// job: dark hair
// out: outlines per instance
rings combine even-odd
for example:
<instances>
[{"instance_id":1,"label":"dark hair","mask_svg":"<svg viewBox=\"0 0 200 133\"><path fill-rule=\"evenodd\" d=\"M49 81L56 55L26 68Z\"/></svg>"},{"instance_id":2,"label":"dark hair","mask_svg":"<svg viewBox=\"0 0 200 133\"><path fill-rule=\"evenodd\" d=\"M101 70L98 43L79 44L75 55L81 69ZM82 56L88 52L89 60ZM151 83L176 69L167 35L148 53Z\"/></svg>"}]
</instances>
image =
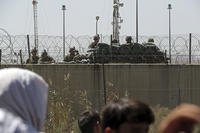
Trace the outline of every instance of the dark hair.
<instances>
[{"instance_id":1,"label":"dark hair","mask_svg":"<svg viewBox=\"0 0 200 133\"><path fill-rule=\"evenodd\" d=\"M102 114L102 123L103 131L106 127L110 127L112 129L118 129L122 123L144 123L151 125L150 124L154 122L154 115L152 111L148 105L139 101L134 101L126 99L123 99L113 102L105 107Z\"/></svg>"},{"instance_id":2,"label":"dark hair","mask_svg":"<svg viewBox=\"0 0 200 133\"><path fill-rule=\"evenodd\" d=\"M80 129L82 133L93 133L94 127L97 123L98 121L100 124L100 117L98 112L96 111L86 111L82 113L78 121L78 124Z\"/></svg>"}]
</instances>

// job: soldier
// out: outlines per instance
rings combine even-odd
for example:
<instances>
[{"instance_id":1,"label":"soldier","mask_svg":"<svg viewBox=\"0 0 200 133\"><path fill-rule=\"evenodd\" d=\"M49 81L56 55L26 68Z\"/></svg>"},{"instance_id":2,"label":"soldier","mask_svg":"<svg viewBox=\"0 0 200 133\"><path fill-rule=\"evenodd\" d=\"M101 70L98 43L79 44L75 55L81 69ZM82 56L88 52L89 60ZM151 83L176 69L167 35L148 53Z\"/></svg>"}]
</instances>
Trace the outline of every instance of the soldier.
<instances>
[{"instance_id":1,"label":"soldier","mask_svg":"<svg viewBox=\"0 0 200 133\"><path fill-rule=\"evenodd\" d=\"M96 59L94 59L97 51L97 49L96 49L99 43L99 39L100 39L99 35L95 35L93 38L94 41L90 44L88 48L89 48L88 52L90 53L89 58L91 62L95 62Z\"/></svg>"},{"instance_id":2,"label":"soldier","mask_svg":"<svg viewBox=\"0 0 200 133\"><path fill-rule=\"evenodd\" d=\"M79 54L77 50L76 51L75 47L73 47L69 49L69 54L65 56L65 57L64 61L67 62L73 61L74 57L78 54Z\"/></svg>"},{"instance_id":3,"label":"soldier","mask_svg":"<svg viewBox=\"0 0 200 133\"><path fill-rule=\"evenodd\" d=\"M42 53L40 58L39 61L41 64L46 63L54 63L55 62L53 58L49 56L48 55L47 51L45 50L44 49L43 53Z\"/></svg>"},{"instance_id":4,"label":"soldier","mask_svg":"<svg viewBox=\"0 0 200 133\"><path fill-rule=\"evenodd\" d=\"M124 63L131 62L130 59L131 61L131 55L133 43L132 42L132 37L131 36L127 36L125 40L126 40L126 43L121 45L119 49L119 54L120 52L119 56L120 54L119 59L120 57L120 62Z\"/></svg>"},{"instance_id":5,"label":"soldier","mask_svg":"<svg viewBox=\"0 0 200 133\"><path fill-rule=\"evenodd\" d=\"M133 40L131 36L127 36L126 39L126 44L128 45L132 45L133 44L132 41Z\"/></svg>"},{"instance_id":6,"label":"soldier","mask_svg":"<svg viewBox=\"0 0 200 133\"><path fill-rule=\"evenodd\" d=\"M37 64L39 59L39 56L37 56L37 49L34 47L31 51L31 58L29 59L27 59L26 64Z\"/></svg>"},{"instance_id":7,"label":"soldier","mask_svg":"<svg viewBox=\"0 0 200 133\"><path fill-rule=\"evenodd\" d=\"M131 50L132 60L131 58L132 62L133 63L143 63L144 61L144 55L145 47L141 44L137 42L136 42L131 46L132 48L131 47L132 52Z\"/></svg>"},{"instance_id":8,"label":"soldier","mask_svg":"<svg viewBox=\"0 0 200 133\"><path fill-rule=\"evenodd\" d=\"M160 57L161 56L157 54L161 52L160 51L158 47L154 44L154 39L153 38L149 38L147 43L144 44L145 48L145 54L146 62L149 63L154 63L158 62L158 61Z\"/></svg>"},{"instance_id":9,"label":"soldier","mask_svg":"<svg viewBox=\"0 0 200 133\"><path fill-rule=\"evenodd\" d=\"M92 48L96 48L98 44L100 39L99 35L95 35L93 38L94 42L92 42L89 46L90 50Z\"/></svg>"},{"instance_id":10,"label":"soldier","mask_svg":"<svg viewBox=\"0 0 200 133\"><path fill-rule=\"evenodd\" d=\"M156 51L160 50L159 49L154 43L154 39L153 38L149 38L147 43L144 44L145 47L151 47Z\"/></svg>"}]
</instances>

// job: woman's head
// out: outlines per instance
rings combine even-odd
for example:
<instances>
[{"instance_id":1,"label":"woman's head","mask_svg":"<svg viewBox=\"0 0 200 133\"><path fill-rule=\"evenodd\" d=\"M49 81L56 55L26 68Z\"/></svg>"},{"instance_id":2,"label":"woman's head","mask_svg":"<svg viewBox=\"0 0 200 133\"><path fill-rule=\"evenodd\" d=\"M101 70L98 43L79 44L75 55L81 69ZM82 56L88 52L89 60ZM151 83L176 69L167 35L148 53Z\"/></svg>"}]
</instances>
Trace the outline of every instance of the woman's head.
<instances>
[{"instance_id":1,"label":"woman's head","mask_svg":"<svg viewBox=\"0 0 200 133\"><path fill-rule=\"evenodd\" d=\"M25 123L31 125L39 131L42 127L43 126L46 114L47 101L48 93L48 87L47 83L43 80L43 78L33 72L26 70L14 68L9 68L11 69L1 69L0 72L0 108L2 108L10 112L16 116L21 118Z\"/></svg>"}]
</instances>

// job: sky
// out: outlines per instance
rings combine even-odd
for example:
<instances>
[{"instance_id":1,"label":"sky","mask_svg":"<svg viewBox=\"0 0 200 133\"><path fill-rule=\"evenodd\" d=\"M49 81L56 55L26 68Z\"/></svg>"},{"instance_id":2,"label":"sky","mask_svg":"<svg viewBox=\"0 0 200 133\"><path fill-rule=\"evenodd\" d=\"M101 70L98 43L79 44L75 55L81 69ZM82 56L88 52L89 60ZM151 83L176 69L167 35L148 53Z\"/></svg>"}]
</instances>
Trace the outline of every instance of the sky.
<instances>
[{"instance_id":1,"label":"sky","mask_svg":"<svg viewBox=\"0 0 200 133\"><path fill-rule=\"evenodd\" d=\"M91 36L95 34L95 30L96 16L100 16L98 25L99 29L99 33L103 35L108 35L112 34L112 15L113 7L112 9L113 0L38 0L38 26L40 35L47 35L62 36L62 11L61 9L62 5L66 5L67 8L66 13L66 35L70 34L76 36L85 35L89 35ZM172 34L181 34L196 33L200 33L200 0L139 0L139 35L168 35L168 12L167 7L170 2L172 5L171 16ZM20 35L33 34L33 15L32 0L0 0L0 28L2 28L12 35ZM121 26L120 35L135 35L135 0L120 0L124 3L124 7L120 8L120 15L124 21Z\"/></svg>"}]
</instances>

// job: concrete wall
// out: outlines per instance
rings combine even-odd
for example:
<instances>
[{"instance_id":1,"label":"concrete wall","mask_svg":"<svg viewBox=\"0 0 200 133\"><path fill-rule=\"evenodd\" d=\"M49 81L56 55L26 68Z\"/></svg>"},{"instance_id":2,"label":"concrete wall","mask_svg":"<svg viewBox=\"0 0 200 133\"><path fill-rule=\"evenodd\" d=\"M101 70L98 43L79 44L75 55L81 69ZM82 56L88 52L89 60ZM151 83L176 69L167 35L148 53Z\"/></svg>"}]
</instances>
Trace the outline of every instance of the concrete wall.
<instances>
[{"instance_id":1,"label":"concrete wall","mask_svg":"<svg viewBox=\"0 0 200 133\"><path fill-rule=\"evenodd\" d=\"M106 96L108 100L118 96L122 97L126 96L144 101L152 105L160 104L162 106L172 107L182 102L188 102L195 103L200 105L200 65L142 65L120 64L108 64L106 65L41 65L29 65L23 66L5 65L1 65L0 69L1 68L10 67L21 67L29 69L43 76L50 85L50 88L60 91L65 88L68 88L68 91L73 93L73 92L82 90L87 92L87 97L92 104L99 109L103 104L104 106L105 96ZM76 103L79 100L75 98Z\"/></svg>"}]
</instances>

